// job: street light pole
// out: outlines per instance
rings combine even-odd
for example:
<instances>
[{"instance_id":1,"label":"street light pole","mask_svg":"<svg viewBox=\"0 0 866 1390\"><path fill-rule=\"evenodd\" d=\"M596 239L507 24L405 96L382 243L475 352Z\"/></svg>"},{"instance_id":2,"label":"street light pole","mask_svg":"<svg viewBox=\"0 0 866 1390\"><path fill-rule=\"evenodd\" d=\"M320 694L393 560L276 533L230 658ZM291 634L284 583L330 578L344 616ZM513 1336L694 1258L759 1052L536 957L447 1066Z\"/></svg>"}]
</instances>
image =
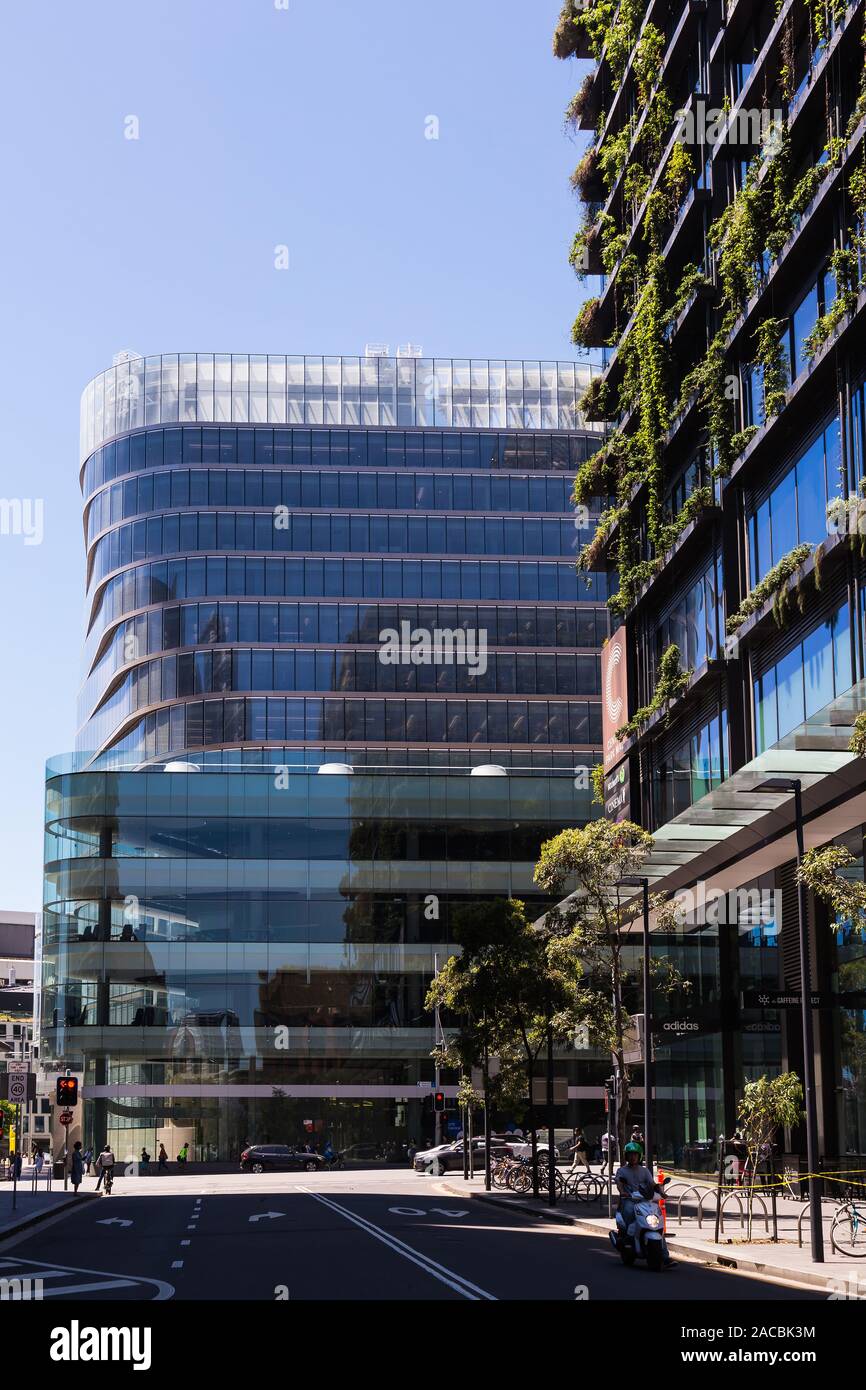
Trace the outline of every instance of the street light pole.
<instances>
[{"instance_id":1,"label":"street light pole","mask_svg":"<svg viewBox=\"0 0 866 1390\"><path fill-rule=\"evenodd\" d=\"M645 1149L644 1160L646 1166L652 1173L653 1159L653 1098L654 1070L652 1042L652 1020L650 958L650 937L649 882L647 878L642 878L643 902L643 991L644 1013L644 1077L645 1099L644 1134Z\"/></svg>"},{"instance_id":2,"label":"street light pole","mask_svg":"<svg viewBox=\"0 0 866 1390\"><path fill-rule=\"evenodd\" d=\"M809 1178L810 1221L812 1258L814 1262L824 1263L823 1233L820 1182L816 1175L818 1159L818 1134L810 957L807 928L806 887L801 877L798 877L798 900L802 1027L804 1059L804 1081L806 1116L807 1159ZM801 868L804 854L804 835L802 801L802 786L799 779L792 779L795 801L795 810L798 870Z\"/></svg>"},{"instance_id":3,"label":"street light pole","mask_svg":"<svg viewBox=\"0 0 866 1390\"><path fill-rule=\"evenodd\" d=\"M649 881L646 876L628 876L619 881L626 886L640 886L642 890L643 920L642 977L644 1016L644 1080L645 1101L644 1130L644 1162L652 1172L653 1137L652 1109L653 1105L654 1070L652 1052L652 1019Z\"/></svg>"}]
</instances>

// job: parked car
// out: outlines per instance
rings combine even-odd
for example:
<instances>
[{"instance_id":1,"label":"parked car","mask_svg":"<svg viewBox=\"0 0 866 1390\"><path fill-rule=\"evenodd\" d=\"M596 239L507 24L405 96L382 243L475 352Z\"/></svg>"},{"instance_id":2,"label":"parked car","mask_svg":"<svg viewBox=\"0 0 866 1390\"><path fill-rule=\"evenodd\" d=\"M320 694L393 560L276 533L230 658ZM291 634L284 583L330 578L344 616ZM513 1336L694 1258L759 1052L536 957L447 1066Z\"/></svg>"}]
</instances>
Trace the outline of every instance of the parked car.
<instances>
[{"instance_id":1,"label":"parked car","mask_svg":"<svg viewBox=\"0 0 866 1390\"><path fill-rule=\"evenodd\" d=\"M453 1143L438 1146L416 1154L413 1161L414 1172L426 1173L431 1172L438 1173L463 1169L464 1159L464 1145L462 1139ZM472 1146L473 1164L476 1169L484 1162L485 1147L483 1138L473 1139ZM507 1144L491 1139L491 1155L495 1158L507 1156L511 1150Z\"/></svg>"},{"instance_id":2,"label":"parked car","mask_svg":"<svg viewBox=\"0 0 866 1390\"><path fill-rule=\"evenodd\" d=\"M254 1145L244 1150L241 1155L240 1162L241 1171L251 1171L255 1173L262 1173L268 1171L299 1171L314 1172L322 1170L327 1167L326 1160L319 1154L302 1151L285 1145Z\"/></svg>"}]
</instances>

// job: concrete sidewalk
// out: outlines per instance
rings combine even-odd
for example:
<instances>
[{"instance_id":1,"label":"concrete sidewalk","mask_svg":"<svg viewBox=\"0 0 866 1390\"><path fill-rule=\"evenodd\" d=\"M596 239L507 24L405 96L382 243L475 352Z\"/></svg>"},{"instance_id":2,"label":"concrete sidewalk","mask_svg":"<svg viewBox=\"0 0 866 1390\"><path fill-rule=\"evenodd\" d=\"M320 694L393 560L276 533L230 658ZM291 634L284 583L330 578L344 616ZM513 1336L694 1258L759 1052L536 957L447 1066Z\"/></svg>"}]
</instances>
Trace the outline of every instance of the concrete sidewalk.
<instances>
[{"instance_id":1,"label":"concrete sidewalk","mask_svg":"<svg viewBox=\"0 0 866 1390\"><path fill-rule=\"evenodd\" d=\"M702 1222L698 1223L697 1202L686 1197L679 1204L678 1192L689 1184L673 1182L667 1192L667 1237L672 1257L757 1274L795 1287L826 1288L829 1295L845 1298L866 1299L866 1262L839 1255L831 1248L829 1235L835 1204L824 1202L824 1265L812 1262L808 1218L802 1221L802 1247L798 1243L798 1223L805 1204L779 1200L777 1217L778 1241L772 1241L772 1222L768 1211L769 1231L765 1230L764 1213L757 1207L751 1242L747 1240L738 1202L729 1202L724 1211L724 1232L715 1243L715 1210L714 1193L707 1199ZM495 1188L486 1194L482 1177L467 1181L450 1174L446 1184L452 1194L527 1212L537 1219L556 1222L606 1239L612 1226L605 1198L601 1204L578 1204L572 1198L549 1207L546 1195L537 1199Z\"/></svg>"},{"instance_id":2,"label":"concrete sidewalk","mask_svg":"<svg viewBox=\"0 0 866 1390\"><path fill-rule=\"evenodd\" d=\"M18 1184L16 1211L12 1210L12 1182L0 1184L0 1240L5 1239L62 1211L92 1199L100 1194L82 1192L76 1197L72 1190L63 1191L62 1180L50 1191L43 1187L34 1192L28 1180Z\"/></svg>"}]
</instances>

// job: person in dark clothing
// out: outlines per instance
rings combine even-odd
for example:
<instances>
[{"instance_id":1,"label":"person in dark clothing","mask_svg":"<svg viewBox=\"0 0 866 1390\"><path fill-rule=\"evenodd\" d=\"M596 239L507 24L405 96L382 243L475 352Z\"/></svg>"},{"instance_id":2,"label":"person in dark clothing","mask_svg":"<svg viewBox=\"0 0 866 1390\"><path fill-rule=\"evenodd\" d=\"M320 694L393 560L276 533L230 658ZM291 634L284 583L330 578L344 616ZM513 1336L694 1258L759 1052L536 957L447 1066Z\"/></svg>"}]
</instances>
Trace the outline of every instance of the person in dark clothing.
<instances>
[{"instance_id":1,"label":"person in dark clothing","mask_svg":"<svg viewBox=\"0 0 866 1390\"><path fill-rule=\"evenodd\" d=\"M85 1171L84 1159L82 1153L82 1146L81 1141L76 1141L73 1147L70 1163L70 1180L74 1191L76 1195L83 1179Z\"/></svg>"}]
</instances>

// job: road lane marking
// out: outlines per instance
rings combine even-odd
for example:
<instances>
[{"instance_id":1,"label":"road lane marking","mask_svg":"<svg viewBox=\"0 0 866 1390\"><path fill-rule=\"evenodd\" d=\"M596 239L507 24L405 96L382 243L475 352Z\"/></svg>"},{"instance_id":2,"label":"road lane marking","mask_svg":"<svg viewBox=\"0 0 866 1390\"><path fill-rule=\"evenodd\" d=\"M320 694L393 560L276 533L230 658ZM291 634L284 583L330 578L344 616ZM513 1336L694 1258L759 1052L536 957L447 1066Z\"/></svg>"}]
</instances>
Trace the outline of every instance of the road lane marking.
<instances>
[{"instance_id":1,"label":"road lane marking","mask_svg":"<svg viewBox=\"0 0 866 1390\"><path fill-rule=\"evenodd\" d=\"M173 1269L182 1269L184 1264L184 1260L173 1261L171 1267Z\"/></svg>"},{"instance_id":2,"label":"road lane marking","mask_svg":"<svg viewBox=\"0 0 866 1390\"><path fill-rule=\"evenodd\" d=\"M61 1288L47 1291L49 1296L63 1296L69 1292L81 1292L87 1290L143 1284L154 1286L157 1291L155 1296L151 1301L165 1301L173 1297L175 1291L174 1286L166 1282L149 1276L135 1275L124 1276L117 1273L85 1268L60 1265L54 1262L44 1263L20 1257L14 1262L18 1268L30 1267L30 1276L36 1278L54 1278L64 1274L80 1274L96 1276L105 1282Z\"/></svg>"},{"instance_id":3,"label":"road lane marking","mask_svg":"<svg viewBox=\"0 0 866 1390\"><path fill-rule=\"evenodd\" d=\"M191 1241L188 1239L184 1239L179 1243L183 1247L187 1247L191 1245Z\"/></svg>"},{"instance_id":4,"label":"road lane marking","mask_svg":"<svg viewBox=\"0 0 866 1390\"><path fill-rule=\"evenodd\" d=\"M72 1285L47 1290L43 1290L43 1297L67 1297L74 1294L95 1291L101 1292L108 1289L135 1286L136 1278L118 1278L113 1280L103 1280L95 1282Z\"/></svg>"},{"instance_id":5,"label":"road lane marking","mask_svg":"<svg viewBox=\"0 0 866 1390\"><path fill-rule=\"evenodd\" d=\"M428 1256L420 1253L382 1228L326 1197L305 1187L298 1187L298 1191L303 1192L350 1221L385 1245L470 1301L498 1301L496 1296L482 1289Z\"/></svg>"}]
</instances>

